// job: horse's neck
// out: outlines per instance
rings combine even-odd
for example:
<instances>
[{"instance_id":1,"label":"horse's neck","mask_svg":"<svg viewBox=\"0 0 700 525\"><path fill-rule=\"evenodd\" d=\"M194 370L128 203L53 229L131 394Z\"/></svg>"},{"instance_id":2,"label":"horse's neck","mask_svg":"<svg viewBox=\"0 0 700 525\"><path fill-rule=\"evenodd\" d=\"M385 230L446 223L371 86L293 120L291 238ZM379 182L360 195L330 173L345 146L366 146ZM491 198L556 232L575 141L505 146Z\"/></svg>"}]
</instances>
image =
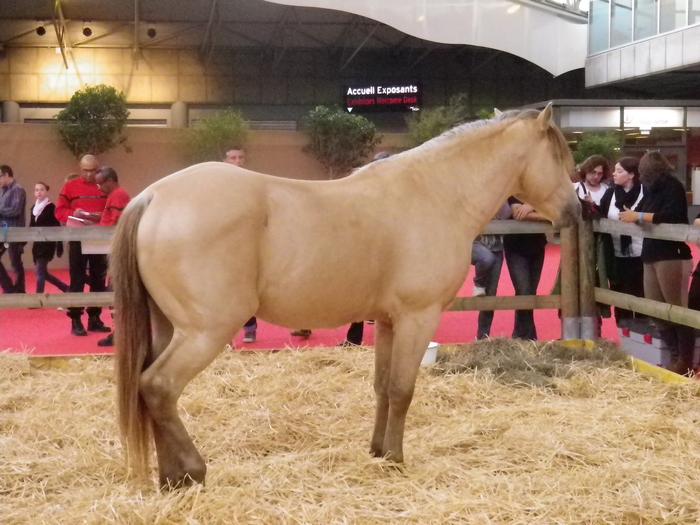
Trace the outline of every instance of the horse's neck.
<instances>
[{"instance_id":1,"label":"horse's neck","mask_svg":"<svg viewBox=\"0 0 700 525\"><path fill-rule=\"evenodd\" d=\"M500 207L514 191L518 184L518 177L521 171L525 147L512 140L499 140L504 134L498 133L459 144L457 140L440 151L430 152L434 157L428 158L422 163L425 168L419 175L427 182L425 190L436 196L443 206L454 208L455 220L462 220L466 229L474 228L477 234L493 217ZM483 141L495 141L499 143L485 145Z\"/></svg>"}]
</instances>

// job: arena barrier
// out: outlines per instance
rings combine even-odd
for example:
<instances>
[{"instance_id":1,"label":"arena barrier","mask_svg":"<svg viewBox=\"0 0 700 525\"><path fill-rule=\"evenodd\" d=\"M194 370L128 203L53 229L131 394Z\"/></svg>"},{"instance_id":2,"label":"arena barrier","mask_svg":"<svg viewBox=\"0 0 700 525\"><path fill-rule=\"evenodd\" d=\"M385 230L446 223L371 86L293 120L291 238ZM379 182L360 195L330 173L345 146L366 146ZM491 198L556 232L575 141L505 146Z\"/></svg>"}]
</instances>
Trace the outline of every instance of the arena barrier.
<instances>
[{"instance_id":1,"label":"arena barrier","mask_svg":"<svg viewBox=\"0 0 700 525\"><path fill-rule=\"evenodd\" d=\"M560 309L562 322L562 339L578 339L591 340L599 337L597 303L620 307L664 320L700 329L700 312L682 307L620 293L596 286L596 257L594 232L632 235L700 244L700 228L684 225L663 224L642 226L604 219L593 221L579 221L578 225L562 229L559 233L561 248L561 285L559 295L457 297L448 310L455 311L478 310ZM49 308L81 306L110 306L113 302L113 292L95 293L29 294L0 294L0 309L23 308ZM97 241L104 243L110 240L114 231L113 227L66 228L62 227L7 228L1 242L68 241ZM493 234L544 233L551 237L556 234L550 224L501 220L491 222L482 233Z\"/></svg>"}]
</instances>

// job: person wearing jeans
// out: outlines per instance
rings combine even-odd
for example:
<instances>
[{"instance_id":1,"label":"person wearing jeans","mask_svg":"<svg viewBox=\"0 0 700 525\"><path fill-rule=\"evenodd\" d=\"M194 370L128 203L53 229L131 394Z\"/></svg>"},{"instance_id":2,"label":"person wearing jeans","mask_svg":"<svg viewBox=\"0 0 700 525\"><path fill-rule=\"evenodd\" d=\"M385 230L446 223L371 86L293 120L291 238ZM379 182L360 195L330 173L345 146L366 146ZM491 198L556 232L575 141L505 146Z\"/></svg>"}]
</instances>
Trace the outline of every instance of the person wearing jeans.
<instances>
[{"instance_id":1,"label":"person wearing jeans","mask_svg":"<svg viewBox=\"0 0 700 525\"><path fill-rule=\"evenodd\" d=\"M0 226L4 228L25 226L26 192L15 180L12 168L7 165L0 165ZM13 282L4 266L0 260L0 285L5 293L25 293L25 273L22 258L25 242L14 242L12 243L0 243L0 257L7 251L9 256L10 264L15 274L15 282Z\"/></svg>"},{"instance_id":2,"label":"person wearing jeans","mask_svg":"<svg viewBox=\"0 0 700 525\"><path fill-rule=\"evenodd\" d=\"M513 234L504 236L504 255L516 295L536 295L542 271L545 256L546 236L542 234ZM533 310L516 310L512 337L531 340L537 340L537 334L534 319ZM531 206L511 197L508 201L515 219L523 221L546 221Z\"/></svg>"},{"instance_id":3,"label":"person wearing jeans","mask_svg":"<svg viewBox=\"0 0 700 525\"><path fill-rule=\"evenodd\" d=\"M472 244L471 260L475 268L473 296L496 296L503 260L503 236L487 234L477 237ZM494 311L480 311L478 315L477 339L483 339L489 336L494 314ZM511 218L511 210L509 204L504 204L493 219L502 220Z\"/></svg>"}]
</instances>

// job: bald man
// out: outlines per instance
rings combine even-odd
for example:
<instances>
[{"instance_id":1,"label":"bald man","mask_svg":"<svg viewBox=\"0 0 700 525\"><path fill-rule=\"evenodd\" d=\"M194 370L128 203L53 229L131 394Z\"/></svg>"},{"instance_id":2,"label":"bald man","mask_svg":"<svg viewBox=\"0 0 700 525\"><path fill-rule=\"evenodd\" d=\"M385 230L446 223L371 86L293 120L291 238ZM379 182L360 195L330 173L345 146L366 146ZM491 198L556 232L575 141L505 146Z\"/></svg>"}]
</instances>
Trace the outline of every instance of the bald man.
<instances>
[{"instance_id":1,"label":"bald man","mask_svg":"<svg viewBox=\"0 0 700 525\"><path fill-rule=\"evenodd\" d=\"M80 177L67 181L60 191L55 212L57 220L64 226L69 222L69 217L76 217L70 223L76 223L88 226L98 225L106 204L107 197L97 184L95 178L100 166L97 157L88 154L81 157L79 164L80 170ZM69 261L70 279L69 292L83 293L86 282L86 276L91 292L102 292L106 290L107 256L103 254L83 254L81 242L72 240L69 244ZM111 330L100 320L101 308L97 307L87 307L88 318L87 331L107 333ZM71 333L76 336L86 336L87 332L81 320L84 310L81 306L67 309L72 322Z\"/></svg>"}]
</instances>

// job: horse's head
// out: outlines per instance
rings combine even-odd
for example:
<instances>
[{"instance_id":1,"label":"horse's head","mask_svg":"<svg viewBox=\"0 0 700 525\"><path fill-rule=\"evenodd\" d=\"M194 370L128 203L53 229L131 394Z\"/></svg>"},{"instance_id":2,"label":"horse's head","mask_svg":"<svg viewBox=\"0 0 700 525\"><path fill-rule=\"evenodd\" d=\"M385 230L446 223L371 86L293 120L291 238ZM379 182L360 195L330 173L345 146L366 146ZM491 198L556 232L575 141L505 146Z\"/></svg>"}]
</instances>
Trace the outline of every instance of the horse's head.
<instances>
[{"instance_id":1,"label":"horse's head","mask_svg":"<svg viewBox=\"0 0 700 525\"><path fill-rule=\"evenodd\" d=\"M515 196L531 205L541 214L560 227L572 224L580 214L580 206L571 183L571 176L574 170L574 162L568 145L563 135L553 122L551 103L545 109L538 113L534 111L523 113L517 117L519 140L523 141L524 151L522 170L515 193Z\"/></svg>"}]
</instances>

